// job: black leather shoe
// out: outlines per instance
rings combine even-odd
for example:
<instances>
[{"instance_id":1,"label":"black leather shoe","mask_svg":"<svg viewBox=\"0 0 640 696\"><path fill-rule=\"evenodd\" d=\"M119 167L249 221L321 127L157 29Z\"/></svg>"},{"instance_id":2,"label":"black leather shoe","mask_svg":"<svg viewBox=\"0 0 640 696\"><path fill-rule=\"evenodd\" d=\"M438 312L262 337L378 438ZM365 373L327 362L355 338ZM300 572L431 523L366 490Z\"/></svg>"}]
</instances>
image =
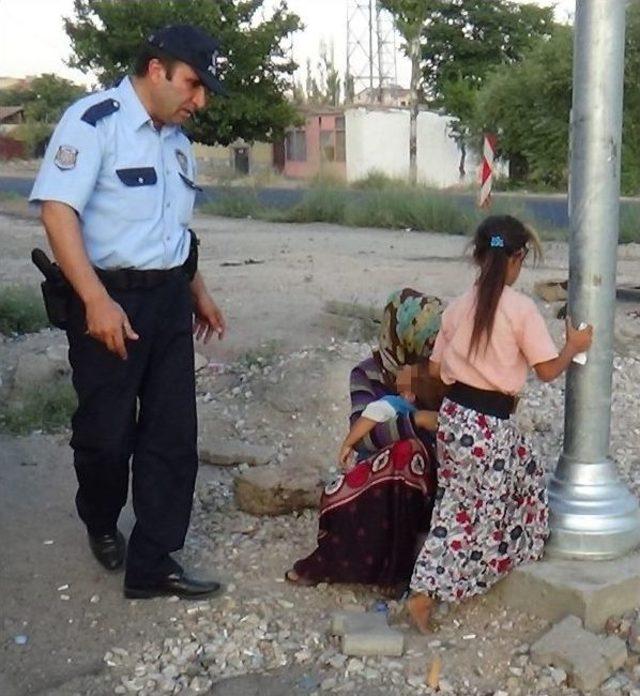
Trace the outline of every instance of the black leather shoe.
<instances>
[{"instance_id":1,"label":"black leather shoe","mask_svg":"<svg viewBox=\"0 0 640 696\"><path fill-rule=\"evenodd\" d=\"M163 578L151 585L138 586L124 585L124 596L129 599L146 599L164 596L177 596L183 599L201 599L219 594L222 590L221 584L215 581L207 581L197 580L189 577L182 571L177 571Z\"/></svg>"},{"instance_id":2,"label":"black leather shoe","mask_svg":"<svg viewBox=\"0 0 640 696\"><path fill-rule=\"evenodd\" d=\"M89 545L94 556L103 567L109 571L113 571L122 567L125 557L126 543L123 535L118 531L114 534L106 534L98 536L93 536L89 533Z\"/></svg>"}]
</instances>

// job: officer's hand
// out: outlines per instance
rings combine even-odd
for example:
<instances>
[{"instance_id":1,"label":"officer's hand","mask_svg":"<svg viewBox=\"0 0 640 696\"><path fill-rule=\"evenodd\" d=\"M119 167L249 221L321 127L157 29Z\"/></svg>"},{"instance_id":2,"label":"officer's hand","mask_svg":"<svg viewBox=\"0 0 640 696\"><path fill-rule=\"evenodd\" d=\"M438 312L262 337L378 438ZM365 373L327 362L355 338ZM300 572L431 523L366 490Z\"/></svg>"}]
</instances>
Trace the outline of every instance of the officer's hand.
<instances>
[{"instance_id":1,"label":"officer's hand","mask_svg":"<svg viewBox=\"0 0 640 696\"><path fill-rule=\"evenodd\" d=\"M194 323L193 332L196 340L202 340L206 345L214 334L218 334L219 339L223 339L226 328L226 323L223 314L209 294L205 290L194 294Z\"/></svg>"},{"instance_id":2,"label":"officer's hand","mask_svg":"<svg viewBox=\"0 0 640 696\"><path fill-rule=\"evenodd\" d=\"M138 340L139 336L132 328L126 314L120 305L113 300L109 295L105 294L99 298L86 303L85 307L86 313L87 333L91 336L105 345L110 351L115 353L124 360L128 358L125 340Z\"/></svg>"}]
</instances>

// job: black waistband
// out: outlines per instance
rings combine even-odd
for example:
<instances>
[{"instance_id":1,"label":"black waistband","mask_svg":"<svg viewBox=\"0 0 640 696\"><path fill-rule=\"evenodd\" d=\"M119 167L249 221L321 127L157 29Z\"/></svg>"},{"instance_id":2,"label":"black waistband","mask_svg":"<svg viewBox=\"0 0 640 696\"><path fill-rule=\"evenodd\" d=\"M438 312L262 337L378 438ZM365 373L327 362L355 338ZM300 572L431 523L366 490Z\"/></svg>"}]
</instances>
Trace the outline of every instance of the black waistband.
<instances>
[{"instance_id":1,"label":"black waistband","mask_svg":"<svg viewBox=\"0 0 640 696\"><path fill-rule=\"evenodd\" d=\"M517 398L500 392L479 389L460 382L456 382L451 387L447 394L449 399L463 406L484 414L493 416L502 419L508 419L515 409L517 402Z\"/></svg>"},{"instance_id":2,"label":"black waistband","mask_svg":"<svg viewBox=\"0 0 640 696\"><path fill-rule=\"evenodd\" d=\"M111 270L95 269L97 275L107 288L117 290L146 289L154 287L174 277L182 275L186 278L186 274L183 266L167 269L140 270L136 269L117 269Z\"/></svg>"}]
</instances>

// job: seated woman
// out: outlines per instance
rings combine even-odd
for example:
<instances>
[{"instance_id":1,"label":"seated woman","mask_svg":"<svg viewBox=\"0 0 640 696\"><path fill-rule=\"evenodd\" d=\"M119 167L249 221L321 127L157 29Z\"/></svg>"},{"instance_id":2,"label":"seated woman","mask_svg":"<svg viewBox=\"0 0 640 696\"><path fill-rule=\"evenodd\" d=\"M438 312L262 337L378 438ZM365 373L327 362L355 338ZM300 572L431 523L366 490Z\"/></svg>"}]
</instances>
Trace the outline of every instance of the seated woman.
<instances>
[{"instance_id":1,"label":"seated woman","mask_svg":"<svg viewBox=\"0 0 640 696\"><path fill-rule=\"evenodd\" d=\"M365 583L392 589L408 585L416 555L418 538L428 531L436 486L436 462L434 454L434 436L428 429L435 429L435 415L443 396L442 383L416 371L401 370L404 366L425 363L431 353L440 324L442 305L440 300L407 288L392 294L383 313L379 349L353 369L350 380L351 402L351 430L342 446L340 457L345 472L326 487L321 499L317 548L312 554L296 562L285 578L296 584L313 585L323 582ZM403 378L396 384L399 372Z\"/></svg>"}]
</instances>

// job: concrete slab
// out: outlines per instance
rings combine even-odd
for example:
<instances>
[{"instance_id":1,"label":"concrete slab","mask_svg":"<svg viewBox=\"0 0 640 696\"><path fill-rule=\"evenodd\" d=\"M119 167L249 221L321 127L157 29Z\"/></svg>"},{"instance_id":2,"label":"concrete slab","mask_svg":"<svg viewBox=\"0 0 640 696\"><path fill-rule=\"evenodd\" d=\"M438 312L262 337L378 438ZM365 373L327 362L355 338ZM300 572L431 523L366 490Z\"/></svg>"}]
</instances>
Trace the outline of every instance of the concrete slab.
<instances>
[{"instance_id":1,"label":"concrete slab","mask_svg":"<svg viewBox=\"0 0 640 696\"><path fill-rule=\"evenodd\" d=\"M387 618L385 613L381 612L365 612L343 611L337 611L332 614L330 631L334 635L343 636L349 633L374 632L379 630L383 630L388 628Z\"/></svg>"},{"instance_id":2,"label":"concrete slab","mask_svg":"<svg viewBox=\"0 0 640 696\"><path fill-rule=\"evenodd\" d=\"M609 561L574 561L549 558L542 561L517 568L503 581L497 585L493 593L501 603L554 622L570 615L579 617L587 630L601 630L609 617L622 614L640 606L640 552L635 552L622 558Z\"/></svg>"},{"instance_id":3,"label":"concrete slab","mask_svg":"<svg viewBox=\"0 0 640 696\"><path fill-rule=\"evenodd\" d=\"M552 665L563 669L569 673L571 685L584 691L589 691L598 687L614 672L623 666L627 658L627 650L624 642L615 636L602 637L584 630L580 620L574 616L568 616L537 641L531 648L531 661L539 665Z\"/></svg>"},{"instance_id":4,"label":"concrete slab","mask_svg":"<svg viewBox=\"0 0 640 696\"><path fill-rule=\"evenodd\" d=\"M388 627L384 627L373 631L361 631L350 633L345 633L342 637L342 651L345 655L356 656L393 656L398 657L402 655L404 651L404 635Z\"/></svg>"}]
</instances>

